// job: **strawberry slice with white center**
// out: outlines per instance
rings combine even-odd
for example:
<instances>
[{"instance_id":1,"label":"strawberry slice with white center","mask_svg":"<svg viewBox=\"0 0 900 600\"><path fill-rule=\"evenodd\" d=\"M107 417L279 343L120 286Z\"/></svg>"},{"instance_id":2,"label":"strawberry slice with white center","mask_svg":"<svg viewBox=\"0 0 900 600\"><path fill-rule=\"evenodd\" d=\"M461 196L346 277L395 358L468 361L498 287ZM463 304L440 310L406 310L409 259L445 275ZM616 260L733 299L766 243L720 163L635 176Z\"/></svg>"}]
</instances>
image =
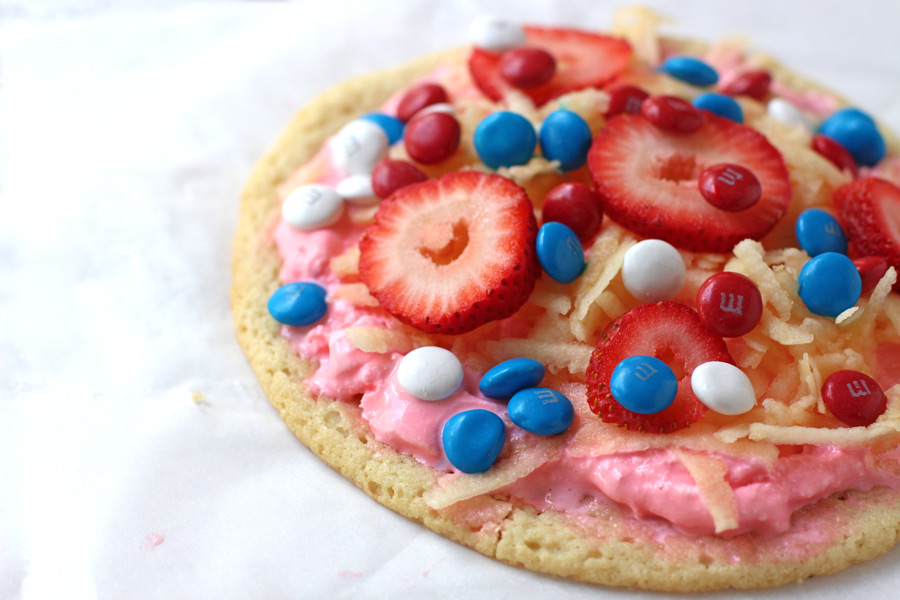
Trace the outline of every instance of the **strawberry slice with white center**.
<instances>
[{"instance_id":1,"label":"strawberry slice with white center","mask_svg":"<svg viewBox=\"0 0 900 600\"><path fill-rule=\"evenodd\" d=\"M670 433L699 420L705 415L706 408L693 393L690 380L694 369L705 362L718 361L734 364L723 339L704 326L695 310L681 303L669 301L655 304L645 304L637 306L609 325L600 337L591 357L586 376L588 404L593 412L599 415L602 421L622 425L629 429L654 433ZM615 367L623 360L636 355L653 356L663 361L673 370L678 380L678 390L673 403L665 410L652 414L639 414L625 408L611 395L609 383Z\"/></svg>"},{"instance_id":2,"label":"strawberry slice with white center","mask_svg":"<svg viewBox=\"0 0 900 600\"><path fill-rule=\"evenodd\" d=\"M623 114L611 119L595 138L588 156L588 166L597 191L604 200L604 209L610 218L640 236L664 240L679 248L701 252L730 252L737 243L746 238L758 240L767 234L784 215L790 203L791 189L788 172L780 152L761 134L752 128L705 112L704 122L698 130L689 134L668 132L655 126L641 115ZM699 191L698 178L706 168L719 163L733 163L749 169L761 183L762 192L760 200L750 208L736 212L723 211L708 203Z\"/></svg>"},{"instance_id":3,"label":"strawberry slice with white center","mask_svg":"<svg viewBox=\"0 0 900 600\"><path fill-rule=\"evenodd\" d=\"M535 251L537 226L532 205L523 188L503 176L470 171L447 173L439 178L401 188L380 205L373 225L368 227L360 243L359 276L382 307L401 321L428 333L460 334L470 331L488 322L510 316L526 302L540 273Z\"/></svg>"},{"instance_id":4,"label":"strawberry slice with white center","mask_svg":"<svg viewBox=\"0 0 900 600\"><path fill-rule=\"evenodd\" d=\"M527 45L547 50L556 60L556 69L549 81L535 87L517 90L529 96L536 106L540 106L553 99L567 93L591 87L602 87L626 68L631 60L632 50L627 41L618 38L571 29L530 27L524 27ZM500 66L502 54L475 47L469 59L469 70L476 85L486 96L495 101L501 101L506 93L514 88L501 74Z\"/></svg>"},{"instance_id":5,"label":"strawberry slice with white center","mask_svg":"<svg viewBox=\"0 0 900 600\"><path fill-rule=\"evenodd\" d=\"M889 265L900 271L900 188L889 181L877 178L865 178L848 183L836 190L833 200L839 211L839 219L850 241L861 256L876 256L884 258Z\"/></svg>"}]
</instances>

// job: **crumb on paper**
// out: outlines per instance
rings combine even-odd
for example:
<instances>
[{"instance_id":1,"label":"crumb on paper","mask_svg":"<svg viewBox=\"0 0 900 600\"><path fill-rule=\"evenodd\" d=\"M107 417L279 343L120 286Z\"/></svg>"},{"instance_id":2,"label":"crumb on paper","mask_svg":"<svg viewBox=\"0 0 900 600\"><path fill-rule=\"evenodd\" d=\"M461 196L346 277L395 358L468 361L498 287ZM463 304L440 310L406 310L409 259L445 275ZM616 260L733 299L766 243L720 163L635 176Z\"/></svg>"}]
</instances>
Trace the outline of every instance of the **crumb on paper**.
<instances>
[{"instance_id":1,"label":"crumb on paper","mask_svg":"<svg viewBox=\"0 0 900 600\"><path fill-rule=\"evenodd\" d=\"M200 404L205 405L209 404L207 398L203 392L199 391L192 391L192 399L195 404Z\"/></svg>"},{"instance_id":2,"label":"crumb on paper","mask_svg":"<svg viewBox=\"0 0 900 600\"><path fill-rule=\"evenodd\" d=\"M165 537L163 535L156 533L151 533L145 538L151 549L155 548L160 545L165 541Z\"/></svg>"}]
</instances>

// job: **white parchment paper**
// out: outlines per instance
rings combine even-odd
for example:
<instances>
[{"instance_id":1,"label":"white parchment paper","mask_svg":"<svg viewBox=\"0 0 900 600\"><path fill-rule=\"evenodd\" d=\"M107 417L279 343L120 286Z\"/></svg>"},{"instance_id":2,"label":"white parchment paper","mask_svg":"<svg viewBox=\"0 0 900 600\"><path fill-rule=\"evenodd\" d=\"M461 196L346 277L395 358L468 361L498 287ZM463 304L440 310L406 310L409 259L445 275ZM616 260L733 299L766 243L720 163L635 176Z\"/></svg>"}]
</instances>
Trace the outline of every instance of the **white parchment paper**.
<instances>
[{"instance_id":1,"label":"white parchment paper","mask_svg":"<svg viewBox=\"0 0 900 600\"><path fill-rule=\"evenodd\" d=\"M511 568L460 547L381 507L323 464L292 437L265 399L234 339L228 301L230 251L240 189L251 168L296 110L318 92L351 76L464 42L469 19L486 11L525 21L609 27L614 2L360 2L0 0L0 494L0 598L569 598L660 597L580 585ZM900 131L900 4L891 0L863 2L685 2L649 1L679 22L671 31L710 39L742 32L799 71L828 83ZM900 550L835 576L751 595L760 598L888 598L900 587ZM724 593L706 597L737 597L752 594Z\"/></svg>"}]
</instances>

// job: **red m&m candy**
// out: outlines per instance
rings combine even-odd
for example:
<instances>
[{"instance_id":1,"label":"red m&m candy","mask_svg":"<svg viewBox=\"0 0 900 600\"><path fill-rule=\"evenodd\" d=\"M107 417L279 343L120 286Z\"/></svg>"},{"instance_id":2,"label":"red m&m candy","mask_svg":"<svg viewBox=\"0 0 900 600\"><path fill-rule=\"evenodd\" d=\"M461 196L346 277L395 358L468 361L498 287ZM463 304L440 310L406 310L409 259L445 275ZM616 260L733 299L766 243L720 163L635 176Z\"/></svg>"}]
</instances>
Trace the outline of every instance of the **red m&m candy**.
<instances>
[{"instance_id":1,"label":"red m&m candy","mask_svg":"<svg viewBox=\"0 0 900 600\"><path fill-rule=\"evenodd\" d=\"M567 182L554 187L545 198L542 211L542 219L544 223L556 221L567 225L578 237L583 243L588 241L599 231L603 216L602 201L600 197L585 184L577 182Z\"/></svg>"},{"instance_id":2,"label":"red m&m candy","mask_svg":"<svg viewBox=\"0 0 900 600\"><path fill-rule=\"evenodd\" d=\"M680 97L664 95L650 97L643 101L640 112L653 124L661 129L677 133L690 133L699 129L703 123L703 117L701 111Z\"/></svg>"},{"instance_id":3,"label":"red m&m candy","mask_svg":"<svg viewBox=\"0 0 900 600\"><path fill-rule=\"evenodd\" d=\"M758 100L763 100L768 93L772 79L771 75L768 71L762 70L751 70L743 73L722 88L722 93L732 96L748 96Z\"/></svg>"},{"instance_id":4,"label":"red m&m candy","mask_svg":"<svg viewBox=\"0 0 900 600\"><path fill-rule=\"evenodd\" d=\"M811 145L814 150L833 164L841 171L849 171L854 178L858 175L858 167L855 160L847 149L837 141L824 135L819 134L813 137Z\"/></svg>"},{"instance_id":5,"label":"red m&m candy","mask_svg":"<svg viewBox=\"0 0 900 600\"><path fill-rule=\"evenodd\" d=\"M536 87L548 82L553 76L556 70L556 61L551 53L541 48L530 46L522 46L505 51L499 63L499 72L505 80L515 87L525 89Z\"/></svg>"},{"instance_id":6,"label":"red m&m candy","mask_svg":"<svg viewBox=\"0 0 900 600\"><path fill-rule=\"evenodd\" d=\"M451 156L459 146L461 131L460 125L454 116L443 112L432 112L415 117L407 124L404 134L404 142L408 153L415 161L425 164L431 164L439 162Z\"/></svg>"},{"instance_id":7,"label":"red m&m candy","mask_svg":"<svg viewBox=\"0 0 900 600\"><path fill-rule=\"evenodd\" d=\"M827 377L821 389L823 402L835 417L849 426L867 426L873 423L886 409L886 398L880 386L872 377L854 370L840 370Z\"/></svg>"},{"instance_id":8,"label":"red m&m candy","mask_svg":"<svg viewBox=\"0 0 900 600\"><path fill-rule=\"evenodd\" d=\"M722 272L709 277L699 288L697 296L697 310L701 320L707 328L724 337L738 337L750 332L760 320L763 306L761 294L755 284L746 276L732 272Z\"/></svg>"},{"instance_id":9,"label":"red m&m candy","mask_svg":"<svg viewBox=\"0 0 900 600\"><path fill-rule=\"evenodd\" d=\"M445 89L441 85L432 83L424 83L413 87L403 95L399 103L397 109L397 118L405 123L411 119L418 112L428 106L435 104L448 102L448 95Z\"/></svg>"},{"instance_id":10,"label":"red m&m candy","mask_svg":"<svg viewBox=\"0 0 900 600\"><path fill-rule=\"evenodd\" d=\"M377 164L373 170L371 176L372 189L377 197L383 199L387 198L399 189L408 185L426 180L427 176L413 164L406 161L387 159Z\"/></svg>"},{"instance_id":11,"label":"red m&m candy","mask_svg":"<svg viewBox=\"0 0 900 600\"><path fill-rule=\"evenodd\" d=\"M609 90L610 99L608 109L604 116L608 119L619 114L625 113L630 114L640 114L643 101L649 97L649 93L638 87L630 85L622 85Z\"/></svg>"},{"instance_id":12,"label":"red m&m candy","mask_svg":"<svg viewBox=\"0 0 900 600\"><path fill-rule=\"evenodd\" d=\"M728 163L721 163L709 167L702 172L698 180L698 187L701 194L708 202L719 209L734 212L745 210L756 204L761 198L762 189L758 178L749 170L742 166Z\"/></svg>"}]
</instances>

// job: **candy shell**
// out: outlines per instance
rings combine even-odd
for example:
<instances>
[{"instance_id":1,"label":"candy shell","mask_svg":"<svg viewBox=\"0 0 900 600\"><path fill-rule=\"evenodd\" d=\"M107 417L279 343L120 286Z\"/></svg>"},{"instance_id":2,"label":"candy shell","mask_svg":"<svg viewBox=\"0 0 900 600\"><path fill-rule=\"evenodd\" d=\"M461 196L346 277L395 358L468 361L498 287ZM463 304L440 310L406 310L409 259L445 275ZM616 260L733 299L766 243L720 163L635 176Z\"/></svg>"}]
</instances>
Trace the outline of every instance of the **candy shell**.
<instances>
[{"instance_id":1,"label":"candy shell","mask_svg":"<svg viewBox=\"0 0 900 600\"><path fill-rule=\"evenodd\" d=\"M322 318L327 311L326 296L326 290L318 284L313 282L294 282L285 285L278 289L270 298L267 305L268 311L273 318L280 323L292 326L303 326L312 324Z\"/></svg>"},{"instance_id":2,"label":"candy shell","mask_svg":"<svg viewBox=\"0 0 900 600\"><path fill-rule=\"evenodd\" d=\"M466 473L480 473L486 471L494 464L505 442L505 425L501 417L492 412L482 409L473 409L456 414L447 421L442 430L441 438L444 452L451 464L459 470Z\"/></svg>"},{"instance_id":3,"label":"candy shell","mask_svg":"<svg viewBox=\"0 0 900 600\"><path fill-rule=\"evenodd\" d=\"M755 406L756 398L751 382L745 373L737 367L728 363L716 361L710 361L696 367L691 375L691 387L696 397L710 409L724 415L739 415L747 412Z\"/></svg>"},{"instance_id":4,"label":"candy shell","mask_svg":"<svg viewBox=\"0 0 900 600\"><path fill-rule=\"evenodd\" d=\"M539 229L536 240L536 252L541 265L548 276L561 283L570 283L579 277L585 268L584 250L576 234L567 226L558 222L546 223Z\"/></svg>"},{"instance_id":5,"label":"candy shell","mask_svg":"<svg viewBox=\"0 0 900 600\"><path fill-rule=\"evenodd\" d=\"M821 392L823 402L833 415L848 426L867 426L875 422L879 416L885 412L887 403L886 397L881 387L875 379L863 373L853 370L839 370L828 376L822 385Z\"/></svg>"},{"instance_id":6,"label":"candy shell","mask_svg":"<svg viewBox=\"0 0 900 600\"><path fill-rule=\"evenodd\" d=\"M556 61L553 55L545 49L533 46L522 46L505 51L498 65L498 72L511 86L522 89L530 89L547 83L553 76L556 70Z\"/></svg>"},{"instance_id":7,"label":"candy shell","mask_svg":"<svg viewBox=\"0 0 900 600\"><path fill-rule=\"evenodd\" d=\"M722 93L732 96L748 96L760 101L764 99L769 92L772 76L768 71L762 70L749 70L742 73L721 89Z\"/></svg>"},{"instance_id":8,"label":"candy shell","mask_svg":"<svg viewBox=\"0 0 900 600\"><path fill-rule=\"evenodd\" d=\"M299 187L287 196L282 205L282 216L287 223L300 230L311 230L325 227L334 223L340 218L344 207L344 202L340 195L333 189L327 186L319 184L310 184Z\"/></svg>"},{"instance_id":9,"label":"candy shell","mask_svg":"<svg viewBox=\"0 0 900 600\"><path fill-rule=\"evenodd\" d=\"M411 351L401 359L397 372L397 382L403 390L413 396L423 400L434 401L445 399L457 391L461 386L464 374L462 365L457 357L451 352L443 348L434 346L425 346Z\"/></svg>"},{"instance_id":10,"label":"candy shell","mask_svg":"<svg viewBox=\"0 0 900 600\"><path fill-rule=\"evenodd\" d=\"M767 112L768 116L782 123L789 125L794 125L799 124L809 131L812 132L812 127L806 116L795 106L790 102L781 98L773 98L767 105Z\"/></svg>"},{"instance_id":11,"label":"candy shell","mask_svg":"<svg viewBox=\"0 0 900 600\"><path fill-rule=\"evenodd\" d=\"M548 160L556 160L560 162L560 169L567 171L573 170L583 166L586 161L592 138L590 130L584 119L576 113L566 110L557 110L546 117L540 127L540 143L543 154Z\"/></svg>"},{"instance_id":12,"label":"candy shell","mask_svg":"<svg viewBox=\"0 0 900 600\"><path fill-rule=\"evenodd\" d=\"M339 182L335 189L338 195L348 201L356 204L367 205L377 203L378 199L374 192L372 185L372 178L370 174L355 174L348 177Z\"/></svg>"},{"instance_id":13,"label":"candy shell","mask_svg":"<svg viewBox=\"0 0 900 600\"><path fill-rule=\"evenodd\" d=\"M756 284L746 276L733 272L721 272L712 275L699 287L696 302L698 315L705 326L722 337L739 337L752 331L760 321L763 308L762 296Z\"/></svg>"},{"instance_id":14,"label":"candy shell","mask_svg":"<svg viewBox=\"0 0 900 600\"><path fill-rule=\"evenodd\" d=\"M819 133L839 142L851 155L859 165L868 166L874 166L883 158L886 152L886 144L873 119L867 114L857 108L844 108L834 113L825 120L819 128Z\"/></svg>"},{"instance_id":15,"label":"candy shell","mask_svg":"<svg viewBox=\"0 0 900 600\"><path fill-rule=\"evenodd\" d=\"M855 178L858 176L858 166L852 155L839 142L821 134L817 134L812 138L811 146L815 151L828 160L841 171L848 172Z\"/></svg>"},{"instance_id":16,"label":"candy shell","mask_svg":"<svg viewBox=\"0 0 900 600\"><path fill-rule=\"evenodd\" d=\"M698 179L698 189L705 200L717 208L731 212L738 212L752 207L760 200L762 192L761 184L753 172L743 166L731 163L718 163L704 169Z\"/></svg>"},{"instance_id":17,"label":"candy shell","mask_svg":"<svg viewBox=\"0 0 900 600\"><path fill-rule=\"evenodd\" d=\"M859 273L853 262L845 255L832 252L826 252L810 259L802 268L799 275L799 294L801 299L811 312L823 316L836 317L845 310L855 305L861 294L862 285Z\"/></svg>"},{"instance_id":18,"label":"candy shell","mask_svg":"<svg viewBox=\"0 0 900 600\"><path fill-rule=\"evenodd\" d=\"M371 113L361 117L361 119L367 120L375 123L381 127L387 136L389 145L393 145L403 137L404 123L399 119L393 116L382 113Z\"/></svg>"},{"instance_id":19,"label":"candy shell","mask_svg":"<svg viewBox=\"0 0 900 600\"><path fill-rule=\"evenodd\" d=\"M604 116L608 119L619 114L640 114L643 101L649 97L648 92L636 86L628 85L620 85L607 91L610 97L607 111Z\"/></svg>"},{"instance_id":20,"label":"candy shell","mask_svg":"<svg viewBox=\"0 0 900 600\"><path fill-rule=\"evenodd\" d=\"M526 38L523 28L515 22L488 15L484 15L473 20L469 28L469 39L475 46L491 52L500 53L509 49L525 44Z\"/></svg>"},{"instance_id":21,"label":"candy shell","mask_svg":"<svg viewBox=\"0 0 900 600\"><path fill-rule=\"evenodd\" d=\"M474 132L474 143L477 153L486 166L493 169L525 164L529 162L533 156L537 141L537 137L534 127L531 122L520 114L508 111L500 111L490 115L481 121Z\"/></svg>"},{"instance_id":22,"label":"candy shell","mask_svg":"<svg viewBox=\"0 0 900 600\"><path fill-rule=\"evenodd\" d=\"M672 404L677 393L678 383L673 371L663 361L651 356L636 355L623 360L614 368L609 384L610 392L616 401L630 411L641 414L655 414L667 408Z\"/></svg>"},{"instance_id":23,"label":"candy shell","mask_svg":"<svg viewBox=\"0 0 900 600\"><path fill-rule=\"evenodd\" d=\"M719 77L717 72L713 67L701 60L690 56L672 56L665 60L659 68L659 71L684 82L697 86L703 87L712 85L718 82Z\"/></svg>"},{"instance_id":24,"label":"candy shell","mask_svg":"<svg viewBox=\"0 0 900 600\"><path fill-rule=\"evenodd\" d=\"M404 132L404 142L407 152L412 159L423 164L434 164L442 161L453 155L459 146L461 133L460 124L453 114L442 112L432 112L415 116L407 125Z\"/></svg>"},{"instance_id":25,"label":"candy shell","mask_svg":"<svg viewBox=\"0 0 900 600\"><path fill-rule=\"evenodd\" d=\"M741 107L734 99L727 95L716 93L706 93L696 97L692 102L696 108L709 111L721 117L727 118L738 123L743 123L743 111Z\"/></svg>"},{"instance_id":26,"label":"candy shell","mask_svg":"<svg viewBox=\"0 0 900 600\"><path fill-rule=\"evenodd\" d=\"M349 174L363 174L370 173L376 164L386 155L389 144L387 135L382 127L371 120L358 119L345 125L330 142L331 155L337 167Z\"/></svg>"},{"instance_id":27,"label":"candy shell","mask_svg":"<svg viewBox=\"0 0 900 600\"><path fill-rule=\"evenodd\" d=\"M422 83L412 87L403 95L398 104L397 109L397 119L404 123L409 121L427 107L440 103L447 103L449 99L446 89L441 85L434 83Z\"/></svg>"},{"instance_id":28,"label":"candy shell","mask_svg":"<svg viewBox=\"0 0 900 600\"><path fill-rule=\"evenodd\" d=\"M569 399L561 393L547 388L533 387L518 391L509 401L508 410L509 417L512 422L526 431L539 435L555 435L566 431L574 419L574 409Z\"/></svg>"},{"instance_id":29,"label":"candy shell","mask_svg":"<svg viewBox=\"0 0 900 600\"><path fill-rule=\"evenodd\" d=\"M685 134L695 132L703 125L704 119L701 111L683 99L676 96L666 95L648 97L642 102L640 110L642 115L654 125L666 131Z\"/></svg>"},{"instance_id":30,"label":"candy shell","mask_svg":"<svg viewBox=\"0 0 900 600\"><path fill-rule=\"evenodd\" d=\"M811 256L816 256L825 252L847 253L848 245L847 237L842 227L836 218L821 209L807 209L799 215L795 224L795 234L801 248Z\"/></svg>"},{"instance_id":31,"label":"candy shell","mask_svg":"<svg viewBox=\"0 0 900 600\"><path fill-rule=\"evenodd\" d=\"M482 394L490 398L501 399L509 398L522 389L538 386L545 374L545 368L543 364L533 359L525 358L517 358L504 361L493 367L484 374L479 383L479 389Z\"/></svg>"},{"instance_id":32,"label":"candy shell","mask_svg":"<svg viewBox=\"0 0 900 600\"><path fill-rule=\"evenodd\" d=\"M684 284L686 276L686 266L680 254L673 246L662 240L648 239L637 243L626 252L622 268L622 276L625 287L634 297L642 302L656 302L672 299L679 293Z\"/></svg>"}]
</instances>

